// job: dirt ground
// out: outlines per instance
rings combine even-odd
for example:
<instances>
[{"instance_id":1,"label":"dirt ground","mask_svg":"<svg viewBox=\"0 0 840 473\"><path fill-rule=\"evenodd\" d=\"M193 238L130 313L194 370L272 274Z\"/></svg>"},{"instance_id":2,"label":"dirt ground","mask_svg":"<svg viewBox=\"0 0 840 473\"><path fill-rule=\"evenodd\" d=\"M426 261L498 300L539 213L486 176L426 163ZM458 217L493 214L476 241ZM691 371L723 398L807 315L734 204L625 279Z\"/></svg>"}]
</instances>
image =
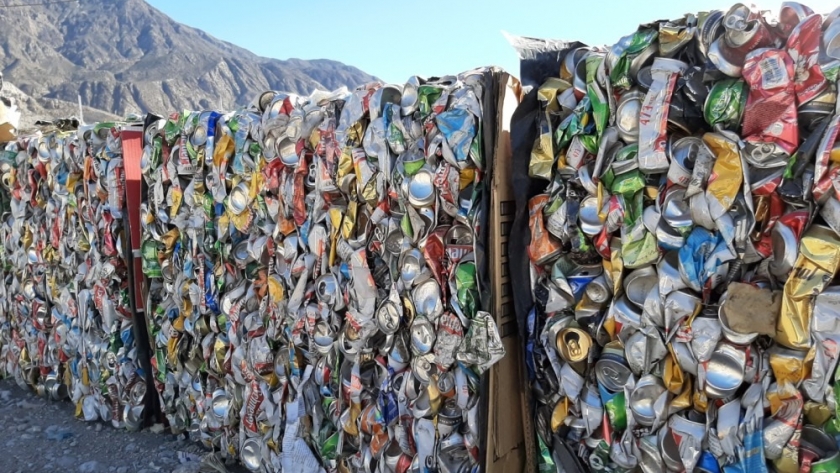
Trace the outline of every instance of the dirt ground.
<instances>
[{"instance_id":1,"label":"dirt ground","mask_svg":"<svg viewBox=\"0 0 840 473\"><path fill-rule=\"evenodd\" d=\"M56 472L72 473L199 473L201 464L201 457L206 454L200 446L169 434L152 432L148 429L138 432L129 432L101 422L89 423L74 418L74 406L69 402L50 402L20 388L11 380L0 380L0 473ZM227 472L240 473L247 471L242 466L228 466Z\"/></svg>"}]
</instances>

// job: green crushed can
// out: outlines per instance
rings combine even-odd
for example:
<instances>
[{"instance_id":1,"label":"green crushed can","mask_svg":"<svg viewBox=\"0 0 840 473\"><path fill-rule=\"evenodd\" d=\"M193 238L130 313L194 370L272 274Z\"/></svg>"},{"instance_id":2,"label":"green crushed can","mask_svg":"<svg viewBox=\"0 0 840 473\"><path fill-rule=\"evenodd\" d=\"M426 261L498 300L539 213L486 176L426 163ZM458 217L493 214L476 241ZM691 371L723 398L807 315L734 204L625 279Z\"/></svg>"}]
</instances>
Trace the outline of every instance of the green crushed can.
<instances>
[{"instance_id":1,"label":"green crushed can","mask_svg":"<svg viewBox=\"0 0 840 473\"><path fill-rule=\"evenodd\" d=\"M642 29L635 32L632 36L628 45L621 53L615 66L610 72L610 80L614 88L623 90L631 88L632 82L630 75L630 67L634 59L658 39L658 31L653 29Z\"/></svg>"},{"instance_id":2,"label":"green crushed can","mask_svg":"<svg viewBox=\"0 0 840 473\"><path fill-rule=\"evenodd\" d=\"M728 130L735 131L740 126L746 102L748 88L746 83L741 79L725 79L715 83L711 89L706 99L704 106L704 117L707 123L712 126L718 125Z\"/></svg>"}]
</instances>

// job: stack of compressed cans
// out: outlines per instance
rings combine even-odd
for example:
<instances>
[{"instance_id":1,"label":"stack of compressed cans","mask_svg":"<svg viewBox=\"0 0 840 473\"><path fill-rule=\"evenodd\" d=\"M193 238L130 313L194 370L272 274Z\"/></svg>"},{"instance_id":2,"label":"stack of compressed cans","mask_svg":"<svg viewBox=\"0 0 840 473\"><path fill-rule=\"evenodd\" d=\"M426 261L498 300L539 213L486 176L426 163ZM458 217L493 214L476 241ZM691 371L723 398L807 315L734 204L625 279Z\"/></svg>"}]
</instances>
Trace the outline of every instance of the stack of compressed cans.
<instances>
[{"instance_id":1,"label":"stack of compressed cans","mask_svg":"<svg viewBox=\"0 0 840 473\"><path fill-rule=\"evenodd\" d=\"M129 294L124 244L125 187L121 140L122 124L106 123L78 128L78 123L61 120L60 126L22 137L6 145L0 160L4 205L0 230L4 282L0 288L0 375L14 377L21 386L29 386L42 395L55 400L71 399L76 405L76 416L87 421L104 420L119 428L138 429L143 411L146 389L133 330L134 320Z\"/></svg>"},{"instance_id":2,"label":"stack of compressed cans","mask_svg":"<svg viewBox=\"0 0 840 473\"><path fill-rule=\"evenodd\" d=\"M483 119L484 97L492 83L490 69L427 80L415 76L404 84L368 84L353 91L317 92L307 97L274 92L262 93L250 106L231 113L208 111L146 117L141 167L147 190L141 209L142 255L155 382L169 426L255 471L466 472L479 469L480 377L505 352L481 286L486 269L475 251L486 244L485 208L490 199Z\"/></svg>"},{"instance_id":3,"label":"stack of compressed cans","mask_svg":"<svg viewBox=\"0 0 840 473\"><path fill-rule=\"evenodd\" d=\"M786 472L839 470L840 386L835 382L840 340L840 285L835 280L840 263L840 119L837 113L837 81L840 64L840 9L823 16L800 4L785 1L777 16L746 5L643 25L608 49L581 47L564 50L559 73L538 86L539 113L533 125L537 130L528 164L529 177L545 184L544 191L528 200L533 307L528 317L527 363L533 393L541 470L553 471L570 460L596 472Z\"/></svg>"}]
</instances>

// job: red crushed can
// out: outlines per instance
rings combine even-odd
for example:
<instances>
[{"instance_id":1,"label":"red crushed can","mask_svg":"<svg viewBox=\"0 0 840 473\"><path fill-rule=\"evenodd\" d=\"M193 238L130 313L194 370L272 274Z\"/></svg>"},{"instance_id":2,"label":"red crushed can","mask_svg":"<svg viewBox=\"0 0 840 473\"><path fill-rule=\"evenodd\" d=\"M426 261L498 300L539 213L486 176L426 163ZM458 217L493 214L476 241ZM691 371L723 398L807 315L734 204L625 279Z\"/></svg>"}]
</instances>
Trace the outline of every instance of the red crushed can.
<instances>
[{"instance_id":1,"label":"red crushed can","mask_svg":"<svg viewBox=\"0 0 840 473\"><path fill-rule=\"evenodd\" d=\"M814 177L814 185L812 191L814 197L817 202L823 201L830 191L834 190L834 182L837 178L838 170L837 166L831 167L830 155L834 145L840 132L840 116L835 116L830 123L817 150Z\"/></svg>"},{"instance_id":2,"label":"red crushed can","mask_svg":"<svg viewBox=\"0 0 840 473\"><path fill-rule=\"evenodd\" d=\"M799 136L798 132L794 82L794 64L790 56L784 51L772 49L761 49L748 54L743 70L743 77L750 87L743 120L743 134L748 144L773 144L789 155L798 147Z\"/></svg>"},{"instance_id":3,"label":"red crushed can","mask_svg":"<svg viewBox=\"0 0 840 473\"><path fill-rule=\"evenodd\" d=\"M778 34L784 39L789 37L794 28L802 22L806 18L815 12L809 7L800 3L787 1L782 3L780 10L778 24L776 28Z\"/></svg>"},{"instance_id":4,"label":"red crushed can","mask_svg":"<svg viewBox=\"0 0 840 473\"><path fill-rule=\"evenodd\" d=\"M771 232L775 224L782 216L784 211L785 205L780 196L776 193L772 193L768 196L759 197L758 199L766 199L766 205L763 212L763 225L754 244L756 251L767 259L772 253L772 239ZM758 209L755 216L758 217Z\"/></svg>"},{"instance_id":5,"label":"red crushed can","mask_svg":"<svg viewBox=\"0 0 840 473\"><path fill-rule=\"evenodd\" d=\"M795 27L788 38L785 48L794 63L794 85L797 103L801 105L813 99L825 90L828 84L820 66L818 59L820 47L822 16L813 13Z\"/></svg>"},{"instance_id":6,"label":"red crushed can","mask_svg":"<svg viewBox=\"0 0 840 473\"><path fill-rule=\"evenodd\" d=\"M754 5L736 4L727 12L722 21L725 30L723 38L728 60L736 64L743 64L746 55L757 49L771 46L774 38L759 12Z\"/></svg>"}]
</instances>

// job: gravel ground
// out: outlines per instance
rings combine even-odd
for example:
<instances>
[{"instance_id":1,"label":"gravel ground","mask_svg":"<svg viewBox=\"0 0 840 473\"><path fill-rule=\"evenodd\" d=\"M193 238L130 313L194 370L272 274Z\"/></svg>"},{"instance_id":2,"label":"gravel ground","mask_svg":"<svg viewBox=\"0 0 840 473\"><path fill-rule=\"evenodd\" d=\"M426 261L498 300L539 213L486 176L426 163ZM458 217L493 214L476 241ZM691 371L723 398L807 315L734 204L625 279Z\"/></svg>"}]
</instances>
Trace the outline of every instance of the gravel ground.
<instances>
[{"instance_id":1,"label":"gravel ground","mask_svg":"<svg viewBox=\"0 0 840 473\"><path fill-rule=\"evenodd\" d=\"M198 473L201 465L200 457L206 454L199 445L167 434L156 434L147 429L139 433L115 429L105 422L87 423L74 417L74 406L69 402L50 402L38 397L32 392L23 390L11 380L0 380L0 473L54 472L71 473ZM227 472L240 473L247 471L240 466L228 466ZM179 452L186 452L185 458L179 461Z\"/></svg>"}]
</instances>

